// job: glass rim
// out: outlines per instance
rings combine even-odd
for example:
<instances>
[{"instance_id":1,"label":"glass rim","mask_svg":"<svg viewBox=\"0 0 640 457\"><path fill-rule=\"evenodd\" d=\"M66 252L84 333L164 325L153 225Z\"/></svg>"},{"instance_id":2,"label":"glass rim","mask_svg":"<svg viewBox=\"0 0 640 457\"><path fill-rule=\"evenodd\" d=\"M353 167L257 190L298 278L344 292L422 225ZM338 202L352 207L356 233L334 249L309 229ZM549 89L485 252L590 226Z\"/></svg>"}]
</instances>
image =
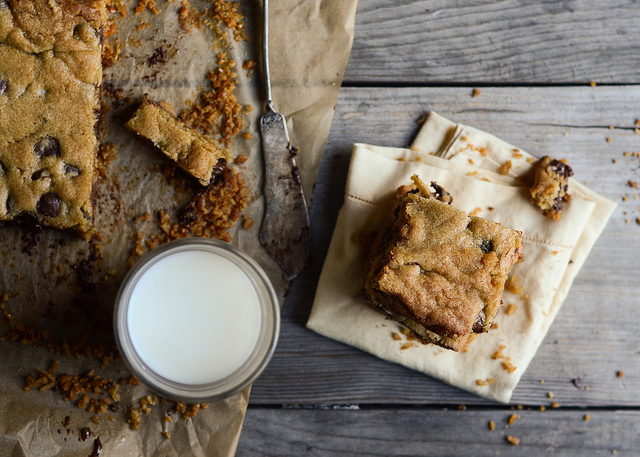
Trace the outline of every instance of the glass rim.
<instances>
[{"instance_id":1,"label":"glass rim","mask_svg":"<svg viewBox=\"0 0 640 457\"><path fill-rule=\"evenodd\" d=\"M231 397L246 388L260 376L273 356L280 333L280 306L271 282L261 266L252 258L236 247L222 241L205 238L194 237L171 241L145 254L127 274L121 284L115 302L113 321L116 343L126 365L139 380L156 392L170 399L193 403L211 402ZM128 310L131 294L141 277L157 262L176 253L188 251L202 251L217 254L237 265L247 276L253 285L259 300L261 315L260 332L254 348L248 358L234 372L223 378L206 384L189 384L177 382L164 377L153 370L139 356L132 343L128 326Z\"/></svg>"}]
</instances>

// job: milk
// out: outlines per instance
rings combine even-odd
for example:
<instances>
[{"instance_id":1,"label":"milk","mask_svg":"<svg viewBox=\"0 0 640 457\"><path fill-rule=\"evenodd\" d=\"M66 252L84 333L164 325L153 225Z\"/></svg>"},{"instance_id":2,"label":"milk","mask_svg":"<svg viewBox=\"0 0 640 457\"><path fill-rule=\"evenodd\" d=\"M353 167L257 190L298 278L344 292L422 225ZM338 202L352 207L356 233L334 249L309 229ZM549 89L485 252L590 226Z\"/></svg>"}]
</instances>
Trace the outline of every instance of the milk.
<instances>
[{"instance_id":1,"label":"milk","mask_svg":"<svg viewBox=\"0 0 640 457\"><path fill-rule=\"evenodd\" d=\"M244 272L233 262L213 252L188 250L171 254L152 265L140 278L133 288L127 314L127 326L134 349L147 366L158 374L172 381L193 385L209 383L222 379L237 370L249 357L257 343L261 322L261 309L258 296L252 283Z\"/></svg>"}]
</instances>

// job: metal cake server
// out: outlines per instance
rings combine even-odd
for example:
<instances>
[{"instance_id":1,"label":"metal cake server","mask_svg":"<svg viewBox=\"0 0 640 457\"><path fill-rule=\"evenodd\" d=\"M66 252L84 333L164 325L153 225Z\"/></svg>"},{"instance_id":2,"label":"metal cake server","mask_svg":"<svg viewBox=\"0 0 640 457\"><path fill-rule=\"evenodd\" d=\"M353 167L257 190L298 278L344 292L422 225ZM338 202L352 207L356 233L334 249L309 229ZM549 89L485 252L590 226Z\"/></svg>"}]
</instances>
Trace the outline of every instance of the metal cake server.
<instances>
[{"instance_id":1,"label":"metal cake server","mask_svg":"<svg viewBox=\"0 0 640 457\"><path fill-rule=\"evenodd\" d=\"M265 169L264 193L266 205L265 212L260 231L260 240L267 252L281 266L285 281L293 280L303 269L308 257L310 245L310 235L308 211L300 181L300 177L295 159L298 150L290 144L285 118L275 110L272 100L268 52L268 0L263 0L264 7L263 41L263 63L266 99L266 112L261 119L261 128Z\"/></svg>"}]
</instances>

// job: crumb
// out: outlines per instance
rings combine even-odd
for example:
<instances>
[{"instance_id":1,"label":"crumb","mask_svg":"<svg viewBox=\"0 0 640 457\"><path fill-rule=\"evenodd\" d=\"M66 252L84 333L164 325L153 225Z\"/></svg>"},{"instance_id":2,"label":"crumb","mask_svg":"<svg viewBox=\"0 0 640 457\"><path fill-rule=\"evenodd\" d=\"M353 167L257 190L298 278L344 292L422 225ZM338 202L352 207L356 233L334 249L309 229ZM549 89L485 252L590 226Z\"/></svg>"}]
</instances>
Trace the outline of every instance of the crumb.
<instances>
[{"instance_id":1,"label":"crumb","mask_svg":"<svg viewBox=\"0 0 640 457\"><path fill-rule=\"evenodd\" d=\"M252 111L251 104L243 108L235 95L238 82L235 70L236 63L228 58L225 52L220 52L217 57L218 68L208 74L207 78L211 85L211 91L201 91L198 100L194 103L188 103L186 108L180 113L179 118L188 126L208 134L215 130L220 135L222 144L229 147L232 142L232 138L239 134L245 125L244 113Z\"/></svg>"},{"instance_id":2,"label":"crumb","mask_svg":"<svg viewBox=\"0 0 640 457\"><path fill-rule=\"evenodd\" d=\"M520 444L520 439L516 437L511 435L507 435L505 438L508 443L512 445L517 446Z\"/></svg>"},{"instance_id":3,"label":"crumb","mask_svg":"<svg viewBox=\"0 0 640 457\"><path fill-rule=\"evenodd\" d=\"M502 175L508 175L512 167L512 162L510 161L506 161L505 163L498 168L497 172Z\"/></svg>"},{"instance_id":4,"label":"crumb","mask_svg":"<svg viewBox=\"0 0 640 457\"><path fill-rule=\"evenodd\" d=\"M242 215L242 227L246 230L248 230L253 227L254 223L253 219L252 219L245 215Z\"/></svg>"},{"instance_id":5,"label":"crumb","mask_svg":"<svg viewBox=\"0 0 640 457\"><path fill-rule=\"evenodd\" d=\"M395 332L392 332L392 336L393 340L398 341L399 341L403 338L400 336L401 335Z\"/></svg>"},{"instance_id":6,"label":"crumb","mask_svg":"<svg viewBox=\"0 0 640 457\"><path fill-rule=\"evenodd\" d=\"M164 438L166 439L170 439L171 437L171 435L166 431L162 431L161 433Z\"/></svg>"},{"instance_id":7,"label":"crumb","mask_svg":"<svg viewBox=\"0 0 640 457\"><path fill-rule=\"evenodd\" d=\"M585 414L583 418L584 421L590 421L590 419L591 419L589 414Z\"/></svg>"},{"instance_id":8,"label":"crumb","mask_svg":"<svg viewBox=\"0 0 640 457\"><path fill-rule=\"evenodd\" d=\"M505 290L506 290L511 293L516 295L520 295L524 293L524 288L520 285L519 280L516 276L512 276L507 279L507 280L505 284Z\"/></svg>"},{"instance_id":9,"label":"crumb","mask_svg":"<svg viewBox=\"0 0 640 457\"><path fill-rule=\"evenodd\" d=\"M186 0L181 1L181 6L178 12L178 19L181 27L183 31L188 32L194 27L199 30L202 29L202 15Z\"/></svg>"},{"instance_id":10,"label":"crumb","mask_svg":"<svg viewBox=\"0 0 640 457\"><path fill-rule=\"evenodd\" d=\"M135 9L135 13L136 15L143 12L147 9L149 9L153 14L157 14L160 12L157 7L156 0L139 0L138 6Z\"/></svg>"},{"instance_id":11,"label":"crumb","mask_svg":"<svg viewBox=\"0 0 640 457\"><path fill-rule=\"evenodd\" d=\"M488 425L488 427L490 431L494 431L495 429L495 422L493 420L489 420Z\"/></svg>"},{"instance_id":12,"label":"crumb","mask_svg":"<svg viewBox=\"0 0 640 457\"><path fill-rule=\"evenodd\" d=\"M617 164L618 160L617 162L617 159L612 159L612 163L615 164Z\"/></svg>"},{"instance_id":13,"label":"crumb","mask_svg":"<svg viewBox=\"0 0 640 457\"><path fill-rule=\"evenodd\" d=\"M493 378L487 378L487 382L493 385L495 384L495 382Z\"/></svg>"},{"instance_id":14,"label":"crumb","mask_svg":"<svg viewBox=\"0 0 640 457\"><path fill-rule=\"evenodd\" d=\"M611 137L606 137L606 141L609 143L613 142L612 141Z\"/></svg>"},{"instance_id":15,"label":"crumb","mask_svg":"<svg viewBox=\"0 0 640 457\"><path fill-rule=\"evenodd\" d=\"M480 386L486 386L487 384L487 382L481 379L477 379L476 382L477 385Z\"/></svg>"},{"instance_id":16,"label":"crumb","mask_svg":"<svg viewBox=\"0 0 640 457\"><path fill-rule=\"evenodd\" d=\"M637 188L639 187L639 183L637 181L629 180L628 183L629 186L633 188Z\"/></svg>"},{"instance_id":17,"label":"crumb","mask_svg":"<svg viewBox=\"0 0 640 457\"><path fill-rule=\"evenodd\" d=\"M517 420L521 418L522 417L516 414L511 414L508 419L507 421L509 425L513 425L515 422Z\"/></svg>"},{"instance_id":18,"label":"crumb","mask_svg":"<svg viewBox=\"0 0 640 457\"><path fill-rule=\"evenodd\" d=\"M517 311L518 307L516 304L515 304L512 303L508 305L505 311L506 314L508 315L512 315Z\"/></svg>"},{"instance_id":19,"label":"crumb","mask_svg":"<svg viewBox=\"0 0 640 457\"><path fill-rule=\"evenodd\" d=\"M462 404L458 406L458 410L465 411L467 409L466 405Z\"/></svg>"},{"instance_id":20,"label":"crumb","mask_svg":"<svg viewBox=\"0 0 640 457\"><path fill-rule=\"evenodd\" d=\"M624 376L624 372L622 371L617 371L616 375L618 378L622 378Z\"/></svg>"},{"instance_id":21,"label":"crumb","mask_svg":"<svg viewBox=\"0 0 640 457\"><path fill-rule=\"evenodd\" d=\"M539 409L540 409L541 413L542 412L546 411L546 407L543 405L541 405Z\"/></svg>"},{"instance_id":22,"label":"crumb","mask_svg":"<svg viewBox=\"0 0 640 457\"><path fill-rule=\"evenodd\" d=\"M479 96L481 93L480 89L474 88L472 92L472 97L475 98L479 97Z\"/></svg>"},{"instance_id":23,"label":"crumb","mask_svg":"<svg viewBox=\"0 0 640 457\"><path fill-rule=\"evenodd\" d=\"M596 83L595 81L591 81L590 84L591 87L596 87Z\"/></svg>"},{"instance_id":24,"label":"crumb","mask_svg":"<svg viewBox=\"0 0 640 457\"><path fill-rule=\"evenodd\" d=\"M553 392L548 392L547 395L548 398L553 399L554 397L554 396Z\"/></svg>"},{"instance_id":25,"label":"crumb","mask_svg":"<svg viewBox=\"0 0 640 457\"><path fill-rule=\"evenodd\" d=\"M498 350L491 356L493 360L495 360L505 358L505 356L503 352L505 348L507 347L501 344Z\"/></svg>"},{"instance_id":26,"label":"crumb","mask_svg":"<svg viewBox=\"0 0 640 457\"><path fill-rule=\"evenodd\" d=\"M482 209L479 207L477 207L468 214L471 216L476 216L482 212Z\"/></svg>"},{"instance_id":27,"label":"crumb","mask_svg":"<svg viewBox=\"0 0 640 457\"><path fill-rule=\"evenodd\" d=\"M508 360L502 361L502 367L507 371L510 373L512 373L518 368L512 364L508 358L506 359Z\"/></svg>"},{"instance_id":28,"label":"crumb","mask_svg":"<svg viewBox=\"0 0 640 457\"><path fill-rule=\"evenodd\" d=\"M470 176L474 176L478 174L478 171L471 171L473 172L469 172L465 175Z\"/></svg>"},{"instance_id":29,"label":"crumb","mask_svg":"<svg viewBox=\"0 0 640 457\"><path fill-rule=\"evenodd\" d=\"M560 405L559 402L555 401L557 402L552 402L550 406L552 407L550 408L559 408Z\"/></svg>"}]
</instances>

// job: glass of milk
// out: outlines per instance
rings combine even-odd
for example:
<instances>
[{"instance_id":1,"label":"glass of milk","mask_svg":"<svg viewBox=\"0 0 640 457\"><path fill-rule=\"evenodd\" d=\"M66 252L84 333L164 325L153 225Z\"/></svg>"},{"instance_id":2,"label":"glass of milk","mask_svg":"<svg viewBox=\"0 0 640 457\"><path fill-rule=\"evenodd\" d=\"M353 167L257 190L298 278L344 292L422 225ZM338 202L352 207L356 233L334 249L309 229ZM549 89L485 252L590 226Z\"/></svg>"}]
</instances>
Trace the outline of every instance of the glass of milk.
<instances>
[{"instance_id":1,"label":"glass of milk","mask_svg":"<svg viewBox=\"0 0 640 457\"><path fill-rule=\"evenodd\" d=\"M192 403L209 402L229 397L244 389L260 375L268 363L275 349L280 330L280 309L274 290L266 274L254 259L227 243L203 238L188 238L167 243L144 256L126 276L116 299L114 320L116 339L123 357L136 377L159 393L169 398Z\"/></svg>"}]
</instances>

